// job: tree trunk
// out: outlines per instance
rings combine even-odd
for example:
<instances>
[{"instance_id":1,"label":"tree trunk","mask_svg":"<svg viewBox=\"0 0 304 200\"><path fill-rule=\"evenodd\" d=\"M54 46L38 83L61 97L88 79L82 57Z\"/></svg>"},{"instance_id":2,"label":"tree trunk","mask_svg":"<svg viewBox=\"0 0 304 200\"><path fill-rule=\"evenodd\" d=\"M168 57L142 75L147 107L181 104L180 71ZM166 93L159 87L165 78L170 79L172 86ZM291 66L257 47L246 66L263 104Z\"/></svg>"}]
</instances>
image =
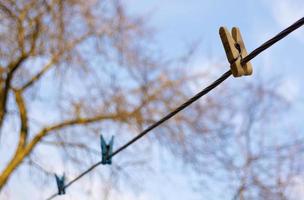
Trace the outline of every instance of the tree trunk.
<instances>
[{"instance_id":1,"label":"tree trunk","mask_svg":"<svg viewBox=\"0 0 304 200\"><path fill-rule=\"evenodd\" d=\"M25 156L25 151L19 151L18 153L17 151L13 157L13 158L2 172L1 171L0 178L0 191L1 191L7 182L12 173L22 162Z\"/></svg>"}]
</instances>

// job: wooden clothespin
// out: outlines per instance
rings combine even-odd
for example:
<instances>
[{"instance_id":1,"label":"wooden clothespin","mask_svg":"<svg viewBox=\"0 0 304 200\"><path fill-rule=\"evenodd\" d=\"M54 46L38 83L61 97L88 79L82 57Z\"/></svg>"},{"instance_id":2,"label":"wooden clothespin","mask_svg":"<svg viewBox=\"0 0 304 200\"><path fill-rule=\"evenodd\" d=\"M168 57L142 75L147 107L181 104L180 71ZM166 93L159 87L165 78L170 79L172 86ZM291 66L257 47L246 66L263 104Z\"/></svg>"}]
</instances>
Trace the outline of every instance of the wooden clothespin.
<instances>
[{"instance_id":1,"label":"wooden clothespin","mask_svg":"<svg viewBox=\"0 0 304 200\"><path fill-rule=\"evenodd\" d=\"M228 60L230 64L231 70L234 77L239 77L245 75L251 75L253 71L252 66L250 62L244 63L246 64L241 64L243 58L247 56L247 52L242 38L241 35L239 28L235 27L232 28L231 35L230 33L226 27L220 27L219 32L226 54Z\"/></svg>"},{"instance_id":2,"label":"wooden clothespin","mask_svg":"<svg viewBox=\"0 0 304 200\"><path fill-rule=\"evenodd\" d=\"M56 181L58 190L58 194L61 195L65 194L65 175L64 175L60 177L59 177L55 174Z\"/></svg>"},{"instance_id":3,"label":"wooden clothespin","mask_svg":"<svg viewBox=\"0 0 304 200\"><path fill-rule=\"evenodd\" d=\"M102 155L102 159L101 163L104 165L109 164L109 165L112 164L112 158L110 157L113 151L114 136L112 136L110 142L107 144L104 139L102 135L100 137L101 149Z\"/></svg>"}]
</instances>

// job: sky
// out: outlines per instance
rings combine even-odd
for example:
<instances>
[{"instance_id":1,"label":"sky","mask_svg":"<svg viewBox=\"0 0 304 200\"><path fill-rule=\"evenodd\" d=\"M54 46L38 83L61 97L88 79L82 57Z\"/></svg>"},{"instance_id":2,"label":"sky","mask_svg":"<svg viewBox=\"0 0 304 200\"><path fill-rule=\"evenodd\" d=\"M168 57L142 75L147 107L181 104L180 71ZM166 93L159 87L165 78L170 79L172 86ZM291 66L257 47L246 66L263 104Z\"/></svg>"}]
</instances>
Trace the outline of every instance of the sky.
<instances>
[{"instance_id":1,"label":"sky","mask_svg":"<svg viewBox=\"0 0 304 200\"><path fill-rule=\"evenodd\" d=\"M156 39L164 52L173 57L182 53L186 46L199 41L199 50L192 62L194 69L201 68L205 70L212 68L215 62L221 61L223 69L218 69L219 75L228 69L228 65L218 32L219 26L225 26L229 29L236 26L240 28L248 53L256 48L264 42L272 37L297 20L304 16L304 3L300 0L258 0L250 1L232 0L228 1L218 0L209 1L195 0L181 1L183 0L151 1L146 1L130 0L127 4L131 13L140 14L144 15L148 13L150 17L148 22L157 32ZM299 120L300 111L304 111L303 104L303 96L301 92L304 88L304 84L302 84L303 62L304 29L300 28L252 60L254 74L251 78L256 79L257 75L278 76L282 79L282 83L277 90L293 104L296 111L294 120Z\"/></svg>"},{"instance_id":2,"label":"sky","mask_svg":"<svg viewBox=\"0 0 304 200\"><path fill-rule=\"evenodd\" d=\"M129 13L133 15L148 15L147 24L155 29L155 42L165 54L171 57L176 57L184 52L186 46L199 41L199 49L192 61L193 71L201 67L204 71L213 66L213 62L221 61L222 67L216 70L221 73L227 71L228 65L218 32L220 25L230 28L237 25L240 29L248 52L252 50L300 18L304 16L304 5L302 0L232 0L228 1L220 0L214 0L210 1L198 0L126 0L125 4L128 8ZM267 76L279 75L284 83L277 90L295 105L290 119L304 131L304 126L301 122L304 111L304 88L303 80L304 64L303 54L304 50L304 28L301 28L260 55L252 61L254 74L251 78L256 79L255 73ZM134 199L145 200L180 199L195 200L204 199L192 190L191 183L195 177L176 160L171 160L172 166L161 167L161 162L155 164L160 170L158 174L165 173L171 179L170 183L160 175L146 178L152 182L142 191L135 193L123 189L123 195L114 193L115 199L128 200ZM32 198L30 191L36 188L31 185L24 185L19 174L13 176L12 181L17 187L16 193L11 194L12 199L28 199ZM73 186L67 195L56 199L82 199L84 197L72 195L79 187ZM43 194L52 193L53 189L49 188ZM98 182L91 185L98 190ZM5 194L1 194L0 199L6 199ZM85 177L82 181L92 181ZM33 199L40 199L36 195Z\"/></svg>"},{"instance_id":3,"label":"sky","mask_svg":"<svg viewBox=\"0 0 304 200\"><path fill-rule=\"evenodd\" d=\"M199 0L157 0L151 1L131 0L126 3L131 14L149 15L147 22L155 29L157 43L166 54L173 57L182 54L186 46L199 41L199 49L192 61L193 70L201 69L208 70L220 61L223 68L215 70L221 74L227 70L228 65L218 32L219 26L225 26L229 28L236 26L240 28L248 53L297 20L304 16L304 5L302 0L253 0L249 1L239 0L232 0L228 1L218 0L207 1ZM301 28L267 50L251 61L253 66L254 74L251 78L257 80L257 75L269 76L272 77L279 76L282 80L282 84L277 89L279 93L292 103L293 107L289 119L294 125L299 127L300 130L304 130L304 125L302 122L304 110L304 97L302 91L304 91L303 77L304 67L303 53L304 51L304 28ZM191 189L191 179L187 178L187 175L177 170L170 171L172 172L167 172L173 180L174 187L170 186L163 188L150 186L152 191L146 190L146 199L190 199L188 200L205 199L201 196L196 194ZM299 195L304 195L303 182L299 181L299 187L295 189Z\"/></svg>"}]
</instances>

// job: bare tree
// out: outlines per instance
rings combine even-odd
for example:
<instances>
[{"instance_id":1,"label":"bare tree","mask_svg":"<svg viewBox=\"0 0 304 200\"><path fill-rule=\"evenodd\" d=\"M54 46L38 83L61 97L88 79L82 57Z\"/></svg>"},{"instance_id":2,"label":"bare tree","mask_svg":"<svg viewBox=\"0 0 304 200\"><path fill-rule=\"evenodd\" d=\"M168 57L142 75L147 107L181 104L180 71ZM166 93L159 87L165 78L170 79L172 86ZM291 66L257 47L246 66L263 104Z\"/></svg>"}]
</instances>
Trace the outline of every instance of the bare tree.
<instances>
[{"instance_id":1,"label":"bare tree","mask_svg":"<svg viewBox=\"0 0 304 200\"><path fill-rule=\"evenodd\" d=\"M96 140L100 132L118 135L121 143L156 120L188 98L196 88L206 76L187 73L187 68L179 62L173 62L164 58L153 43L153 31L145 26L146 17L136 17L128 15L123 4L118 0L109 1L81 0L35 0L15 1L5 0L0 2L0 120L1 140L10 146L9 151L0 147L6 157L5 165L0 169L0 192L20 166L28 165L32 169L48 174L56 166L49 166L40 155L41 149L46 149L52 153L56 152L64 158L65 162L70 162L80 168L95 161L100 152L91 146L97 146ZM179 159L184 159L199 175L215 179L222 174L216 172L225 172L226 178L232 178L238 183L233 185L234 199L286 199L292 177L303 172L294 156L301 154L300 139L296 138L288 144L267 143L264 131L270 117L279 111L281 106L287 103L275 92L275 88L267 88L269 84L250 82L237 89L233 84L220 88L217 92L189 108L159 129L157 134L147 137L169 149ZM114 178L119 173L129 177L120 166L116 165L113 170ZM132 161L129 165L141 165L145 161L140 159L136 162ZM287 162L291 167L282 169L282 162ZM268 164L272 170L265 173ZM235 94L235 91L247 91L242 93Z\"/></svg>"},{"instance_id":2,"label":"bare tree","mask_svg":"<svg viewBox=\"0 0 304 200\"><path fill-rule=\"evenodd\" d=\"M183 101L188 96L186 82L194 77L186 74L184 67L173 66L171 61L164 59L153 44L152 30L145 27L145 18L131 16L127 14L124 7L120 1L63 1L57 0L45 1L28 0L30 1L1 1L0 6L1 17L0 22L2 26L0 36L1 77L0 118L1 138L12 147L16 145L13 153L5 153L8 159L0 174L0 191L4 187L11 176L21 164L28 165L48 174L50 170L45 169L41 162L37 148L38 144L42 145L46 148L56 147L62 153L66 160L83 165L93 160L96 156L96 149L92 149L92 141L96 141L103 127L110 127L111 133L115 130L124 138L126 133L135 134L146 125L151 123ZM87 161L80 160L81 154L90 155ZM12 133L14 140L8 140ZM17 128L12 124L17 121ZM187 124L192 125L192 121Z\"/></svg>"},{"instance_id":3,"label":"bare tree","mask_svg":"<svg viewBox=\"0 0 304 200\"><path fill-rule=\"evenodd\" d=\"M296 180L303 176L303 138L298 130L291 124L285 123L289 108L292 106L283 96L278 93L277 88L280 87L280 80L260 78L252 81L244 81L241 86L234 85L234 90L219 93L217 97L230 100L221 100L222 106L219 112L211 112L220 115L218 118L221 122L215 125L215 130L207 135L196 134L195 142L189 142L189 146L193 146L191 150L185 151L183 158L188 158L196 171L201 175L202 179L207 180L203 182L203 187L208 189L202 190L203 196L209 195L207 199L216 199L221 198L239 200L264 199L292 199L292 189L298 186ZM215 192L211 194L217 193L220 195L215 197L211 195L209 187L213 188ZM224 187L230 193L221 193ZM214 182L219 183L219 185L213 186ZM221 190L214 189L218 186Z\"/></svg>"}]
</instances>

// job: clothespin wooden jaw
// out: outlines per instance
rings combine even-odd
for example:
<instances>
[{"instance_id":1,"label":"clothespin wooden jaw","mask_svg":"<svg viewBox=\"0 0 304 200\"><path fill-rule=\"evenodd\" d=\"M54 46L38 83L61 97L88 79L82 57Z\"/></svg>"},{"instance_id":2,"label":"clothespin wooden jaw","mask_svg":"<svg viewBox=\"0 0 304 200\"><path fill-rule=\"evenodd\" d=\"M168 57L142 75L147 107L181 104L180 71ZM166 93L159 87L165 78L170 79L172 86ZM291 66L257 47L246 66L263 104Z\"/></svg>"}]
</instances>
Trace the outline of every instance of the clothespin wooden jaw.
<instances>
[{"instance_id":1,"label":"clothespin wooden jaw","mask_svg":"<svg viewBox=\"0 0 304 200\"><path fill-rule=\"evenodd\" d=\"M242 64L242 59L248 55L241 35L239 28L235 27L233 27L231 33L230 33L226 27L220 27L219 31L220 37L226 53L227 58L230 64L231 70L234 77L239 77L245 75L247 76L252 74L252 72L253 72L251 63L249 62Z\"/></svg>"},{"instance_id":2,"label":"clothespin wooden jaw","mask_svg":"<svg viewBox=\"0 0 304 200\"><path fill-rule=\"evenodd\" d=\"M60 177L59 177L55 174L56 181L58 190L58 194L61 195L65 194L65 175L64 175Z\"/></svg>"},{"instance_id":3,"label":"clothespin wooden jaw","mask_svg":"<svg viewBox=\"0 0 304 200\"><path fill-rule=\"evenodd\" d=\"M109 157L112 153L113 152L114 136L112 136L110 142L107 144L104 139L102 135L100 137L101 146L102 156L102 160L101 162L103 165L110 164L108 165L112 164L112 159L113 158Z\"/></svg>"}]
</instances>

